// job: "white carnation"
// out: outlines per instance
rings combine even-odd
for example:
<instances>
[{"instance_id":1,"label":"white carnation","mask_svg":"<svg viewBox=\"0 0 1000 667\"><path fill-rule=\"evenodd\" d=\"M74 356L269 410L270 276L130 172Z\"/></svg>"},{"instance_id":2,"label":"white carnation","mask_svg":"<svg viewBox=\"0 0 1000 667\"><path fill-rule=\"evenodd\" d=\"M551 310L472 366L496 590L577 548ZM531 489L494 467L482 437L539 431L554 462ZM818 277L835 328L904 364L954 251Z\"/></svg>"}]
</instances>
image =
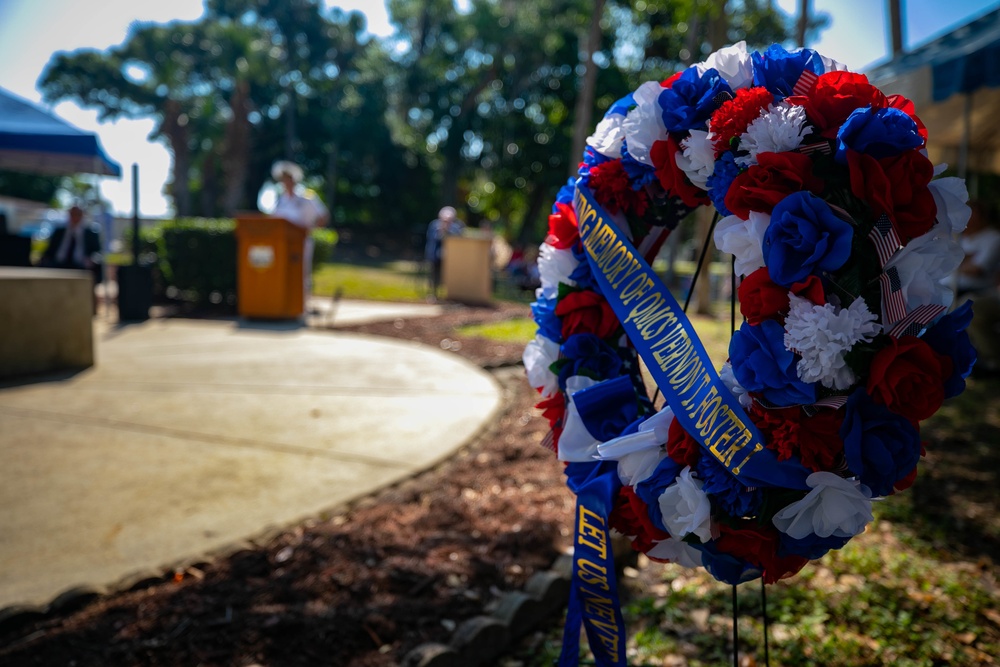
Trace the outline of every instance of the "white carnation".
<instances>
[{"instance_id":1,"label":"white carnation","mask_svg":"<svg viewBox=\"0 0 1000 667\"><path fill-rule=\"evenodd\" d=\"M744 221L735 215L727 216L718 222L713 237L716 246L720 251L734 255L735 260L735 270L738 275L747 275L765 265L762 247L764 234L770 222L770 215L751 211L748 220Z\"/></svg>"},{"instance_id":2,"label":"white carnation","mask_svg":"<svg viewBox=\"0 0 1000 667\"><path fill-rule=\"evenodd\" d=\"M709 498L702 489L703 482L693 477L691 467L687 466L681 472L674 483L667 487L657 500L663 517L664 525L672 536L679 539L689 534L695 534L704 544L712 539L711 528L711 510Z\"/></svg>"},{"instance_id":3,"label":"white carnation","mask_svg":"<svg viewBox=\"0 0 1000 667\"><path fill-rule=\"evenodd\" d=\"M819 537L835 537L848 538L861 533L873 517L870 490L855 480L847 480L829 472L814 472L805 479L811 490L804 498L785 507L773 517L772 522L780 531L795 539L802 539L814 534Z\"/></svg>"},{"instance_id":4,"label":"white carnation","mask_svg":"<svg viewBox=\"0 0 1000 667\"><path fill-rule=\"evenodd\" d=\"M547 398L553 396L558 389L558 378L549 368L558 358L560 347L558 343L544 336L537 334L535 339L527 344L522 356L523 361L530 386L540 390L542 397Z\"/></svg>"},{"instance_id":5,"label":"white carnation","mask_svg":"<svg viewBox=\"0 0 1000 667\"><path fill-rule=\"evenodd\" d=\"M580 263L570 249L559 249L544 242L540 247L537 264L543 297L547 299L558 298L558 283L563 283L571 287L576 285L575 281L571 280L570 276Z\"/></svg>"},{"instance_id":6,"label":"white carnation","mask_svg":"<svg viewBox=\"0 0 1000 667\"><path fill-rule=\"evenodd\" d=\"M806 125L806 115L804 106L792 105L784 101L771 106L748 126L747 131L740 136L740 150L749 152L748 156L738 156L734 159L739 166L744 167L757 164L757 154L765 152L784 152L794 150L800 146L804 137L812 132L812 128Z\"/></svg>"},{"instance_id":7,"label":"white carnation","mask_svg":"<svg viewBox=\"0 0 1000 667\"><path fill-rule=\"evenodd\" d=\"M802 357L796 366L800 380L810 383L821 382L823 386L831 389L842 390L850 388L856 380L856 376L846 363L845 355L859 341L870 342L880 329L876 316L870 312L863 299L855 299L846 310L830 304L816 305L806 299L790 293L790 310L785 322L784 346Z\"/></svg>"},{"instance_id":8,"label":"white carnation","mask_svg":"<svg viewBox=\"0 0 1000 667\"><path fill-rule=\"evenodd\" d=\"M708 69L716 69L734 91L740 88L750 88L753 84L753 76L752 57L747 51L745 41L741 41L733 45L720 49L712 54L703 62L695 65L700 76Z\"/></svg>"},{"instance_id":9,"label":"white carnation","mask_svg":"<svg viewBox=\"0 0 1000 667\"><path fill-rule=\"evenodd\" d=\"M617 114L609 114L602 119L595 129L594 133L587 139L587 144L599 153L609 158L617 159L622 157L622 143L625 137L624 123L625 115Z\"/></svg>"},{"instance_id":10,"label":"white carnation","mask_svg":"<svg viewBox=\"0 0 1000 667\"><path fill-rule=\"evenodd\" d=\"M598 383L598 381L584 376L571 376L566 383L567 407L563 422L564 426L558 442L558 460L572 462L592 462L597 454L597 449L600 442L587 430L572 399L573 394Z\"/></svg>"},{"instance_id":11,"label":"white carnation","mask_svg":"<svg viewBox=\"0 0 1000 667\"><path fill-rule=\"evenodd\" d=\"M662 118L662 109L658 102L659 97L663 90L662 86L656 81L643 83L632 95L636 106L629 111L623 124L629 153L631 157L637 161L650 167L654 166L650 154L651 148L656 141L667 139L667 131Z\"/></svg>"},{"instance_id":12,"label":"white carnation","mask_svg":"<svg viewBox=\"0 0 1000 667\"><path fill-rule=\"evenodd\" d=\"M707 190L707 181L714 171L715 159L715 153L713 143L714 136L709 132L698 130L691 130L688 136L681 141L682 151L677 154L676 161L679 168L683 170L693 184L702 189Z\"/></svg>"}]
</instances>

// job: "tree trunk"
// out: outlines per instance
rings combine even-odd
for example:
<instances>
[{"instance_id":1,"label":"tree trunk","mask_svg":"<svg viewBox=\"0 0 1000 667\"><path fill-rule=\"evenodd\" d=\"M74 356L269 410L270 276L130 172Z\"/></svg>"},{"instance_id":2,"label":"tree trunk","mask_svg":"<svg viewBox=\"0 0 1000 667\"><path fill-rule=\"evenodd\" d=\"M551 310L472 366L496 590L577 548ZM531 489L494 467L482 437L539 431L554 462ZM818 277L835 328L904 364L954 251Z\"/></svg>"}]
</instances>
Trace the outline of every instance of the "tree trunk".
<instances>
[{"instance_id":1,"label":"tree trunk","mask_svg":"<svg viewBox=\"0 0 1000 667\"><path fill-rule=\"evenodd\" d=\"M173 154L172 175L172 181L169 186L177 218L191 216L190 175L191 159L189 143L190 139L190 132L186 115L182 111L179 103L174 100L168 100L164 107L164 116L159 132L166 136Z\"/></svg>"},{"instance_id":2,"label":"tree trunk","mask_svg":"<svg viewBox=\"0 0 1000 667\"><path fill-rule=\"evenodd\" d=\"M596 85L597 68L592 56L599 50L601 41L601 27L600 23L605 5L605 0L594 0L594 11L591 18L585 51L584 72L579 93L577 97L574 113L574 124L572 150L569 163L570 178L576 175L578 163L585 149L587 138L591 132Z\"/></svg>"},{"instance_id":3,"label":"tree trunk","mask_svg":"<svg viewBox=\"0 0 1000 667\"><path fill-rule=\"evenodd\" d=\"M806 31L809 20L810 9L809 6L809 0L800 0L799 5L799 13L797 25L797 45L801 47L806 47Z\"/></svg>"},{"instance_id":4,"label":"tree trunk","mask_svg":"<svg viewBox=\"0 0 1000 667\"><path fill-rule=\"evenodd\" d=\"M339 145L335 142L329 145L327 156L326 179L326 203L329 213L328 226L333 227L335 222L335 212L338 174Z\"/></svg>"},{"instance_id":5,"label":"tree trunk","mask_svg":"<svg viewBox=\"0 0 1000 667\"><path fill-rule=\"evenodd\" d=\"M546 188L540 187L535 187L529 198L528 207L522 220L521 227L517 235L518 241L526 245L530 245L531 241L542 237L544 232L537 224L543 206L548 199L549 193Z\"/></svg>"},{"instance_id":6,"label":"tree trunk","mask_svg":"<svg viewBox=\"0 0 1000 667\"><path fill-rule=\"evenodd\" d=\"M250 139L251 125L248 118L250 110L249 84L242 80L237 82L230 100L231 117L227 126L222 161L224 185L222 207L224 215L231 216L242 206L246 181L247 171L250 155Z\"/></svg>"}]
</instances>

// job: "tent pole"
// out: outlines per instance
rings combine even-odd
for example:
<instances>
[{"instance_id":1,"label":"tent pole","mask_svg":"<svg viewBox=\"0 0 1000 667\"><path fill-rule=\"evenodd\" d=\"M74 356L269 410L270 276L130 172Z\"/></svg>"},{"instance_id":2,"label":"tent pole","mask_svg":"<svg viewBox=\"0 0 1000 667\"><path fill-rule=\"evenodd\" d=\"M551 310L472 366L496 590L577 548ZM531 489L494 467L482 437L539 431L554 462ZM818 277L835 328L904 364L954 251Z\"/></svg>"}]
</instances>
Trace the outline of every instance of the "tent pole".
<instances>
[{"instance_id":1,"label":"tent pole","mask_svg":"<svg viewBox=\"0 0 1000 667\"><path fill-rule=\"evenodd\" d=\"M138 184L139 172L139 168L137 163L133 163L132 168L132 198L133 204L132 237L132 244L133 266L137 266L139 263L140 245L139 230L139 188Z\"/></svg>"},{"instance_id":2,"label":"tent pole","mask_svg":"<svg viewBox=\"0 0 1000 667\"><path fill-rule=\"evenodd\" d=\"M963 123L961 143L959 147L958 170L958 176L963 179L967 179L968 167L968 156L971 131L972 99L973 94L970 90L964 97Z\"/></svg>"}]
</instances>

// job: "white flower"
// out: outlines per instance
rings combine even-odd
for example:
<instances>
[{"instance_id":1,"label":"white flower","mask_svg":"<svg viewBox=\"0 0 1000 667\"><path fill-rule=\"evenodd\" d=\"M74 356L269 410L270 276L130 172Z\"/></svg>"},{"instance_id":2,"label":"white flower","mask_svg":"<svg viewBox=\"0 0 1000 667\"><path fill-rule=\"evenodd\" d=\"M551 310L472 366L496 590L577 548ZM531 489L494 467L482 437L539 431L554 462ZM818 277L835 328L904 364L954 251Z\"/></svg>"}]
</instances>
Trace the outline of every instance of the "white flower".
<instances>
[{"instance_id":1,"label":"white flower","mask_svg":"<svg viewBox=\"0 0 1000 667\"><path fill-rule=\"evenodd\" d=\"M849 67L846 65L820 54L821 59L824 67L824 73L835 71L848 71Z\"/></svg>"},{"instance_id":2,"label":"white flower","mask_svg":"<svg viewBox=\"0 0 1000 667\"><path fill-rule=\"evenodd\" d=\"M564 283L571 287L576 285L575 281L571 280L570 276L580 263L569 249L559 249L545 242L540 246L537 264L544 299L558 298L558 283Z\"/></svg>"},{"instance_id":3,"label":"white flower","mask_svg":"<svg viewBox=\"0 0 1000 667\"><path fill-rule=\"evenodd\" d=\"M933 179L928 186L937 207L937 221L942 224L953 233L961 233L966 227L971 216L971 208L967 205L968 193L964 179L955 177Z\"/></svg>"},{"instance_id":4,"label":"white flower","mask_svg":"<svg viewBox=\"0 0 1000 667\"><path fill-rule=\"evenodd\" d=\"M575 393L598 383L598 381L584 376L571 376L566 383L567 407L564 419L564 426L558 442L558 460L572 462L592 462L597 453L597 448L600 443L586 428L580 417L572 397Z\"/></svg>"},{"instance_id":5,"label":"white flower","mask_svg":"<svg viewBox=\"0 0 1000 667\"><path fill-rule=\"evenodd\" d=\"M554 395L558 389L558 378L549 368L558 358L560 347L558 343L538 333L535 339L527 344L522 357L529 383L534 388L539 389L543 398L548 398Z\"/></svg>"},{"instance_id":6,"label":"white flower","mask_svg":"<svg viewBox=\"0 0 1000 667\"><path fill-rule=\"evenodd\" d=\"M715 157L713 142L714 135L709 132L698 130L691 130L688 136L681 141L682 151L676 155L677 166L685 172L692 183L703 190L707 190L707 181L714 171Z\"/></svg>"},{"instance_id":7,"label":"white flower","mask_svg":"<svg viewBox=\"0 0 1000 667\"><path fill-rule=\"evenodd\" d=\"M764 234L770 222L770 215L751 211L749 220L745 221L734 215L728 216L719 221L714 232L714 241L716 246L720 251L734 255L736 273L744 276L765 265L763 257L762 245Z\"/></svg>"},{"instance_id":8,"label":"white flower","mask_svg":"<svg viewBox=\"0 0 1000 667\"><path fill-rule=\"evenodd\" d=\"M645 554L651 558L662 561L668 561L685 567L694 568L701 567L703 563L702 552L682 540L672 537L656 543L652 549Z\"/></svg>"},{"instance_id":9,"label":"white flower","mask_svg":"<svg viewBox=\"0 0 1000 667\"><path fill-rule=\"evenodd\" d=\"M720 49L712 54L703 62L695 65L700 76L708 69L716 69L734 91L740 88L750 88L753 84L752 56L747 52L745 41L741 41L733 45Z\"/></svg>"},{"instance_id":10,"label":"white flower","mask_svg":"<svg viewBox=\"0 0 1000 667\"><path fill-rule=\"evenodd\" d=\"M937 224L928 233L913 240L897 252L888 262L885 269L896 268L899 276L907 311L911 311L922 305L930 304L950 306L954 295L949 279L962 261L964 254L959 244L952 239L950 231L945 225ZM883 303L883 325L887 330L896 320L890 321Z\"/></svg>"},{"instance_id":11,"label":"white flower","mask_svg":"<svg viewBox=\"0 0 1000 667\"><path fill-rule=\"evenodd\" d=\"M742 407L749 408L752 404L753 400L745 388L740 385L733 372L731 362L727 361L722 367L719 372L720 378L724 384L738 401Z\"/></svg>"},{"instance_id":12,"label":"white flower","mask_svg":"<svg viewBox=\"0 0 1000 667\"><path fill-rule=\"evenodd\" d=\"M608 158L617 159L622 157L622 142L625 137L624 122L625 116L621 114L609 114L604 117L596 127L594 132L587 140L587 144L595 150Z\"/></svg>"},{"instance_id":13,"label":"white flower","mask_svg":"<svg viewBox=\"0 0 1000 667\"><path fill-rule=\"evenodd\" d=\"M624 122L624 127L629 154L637 161L650 167L654 166L650 154L654 142L667 139L667 131L662 118L662 109L658 101L660 95L663 91L662 87L657 81L643 83L632 95L636 106L629 111Z\"/></svg>"},{"instance_id":14,"label":"white flower","mask_svg":"<svg viewBox=\"0 0 1000 667\"><path fill-rule=\"evenodd\" d=\"M772 105L748 126L746 132L740 135L740 151L749 151L749 156L738 156L734 159L739 166L744 167L757 164L757 154L764 152L781 152L792 151L800 146L804 137L812 132L812 128L806 125L805 107L791 104L783 101L776 105Z\"/></svg>"},{"instance_id":15,"label":"white flower","mask_svg":"<svg viewBox=\"0 0 1000 667\"><path fill-rule=\"evenodd\" d=\"M804 498L783 508L773 518L772 522L780 531L795 539L802 539L813 534L823 538L831 536L845 538L860 534L873 517L870 490L855 480L847 480L829 472L814 472L805 479L811 490Z\"/></svg>"},{"instance_id":16,"label":"white flower","mask_svg":"<svg viewBox=\"0 0 1000 667\"><path fill-rule=\"evenodd\" d=\"M674 483L667 487L658 500L665 527L672 536L679 539L689 534L695 534L704 544L712 539L711 529L710 504L709 498L702 490L703 482L693 477L690 466L686 466L681 472Z\"/></svg>"},{"instance_id":17,"label":"white flower","mask_svg":"<svg viewBox=\"0 0 1000 667\"><path fill-rule=\"evenodd\" d=\"M790 310L785 322L784 344L786 349L798 353L801 357L796 367L800 380L810 383L821 382L824 387L840 390L849 389L857 378L845 361L845 355L860 341L869 342L881 331L875 314L871 313L863 299L855 299L846 310L830 304L818 305L789 292Z\"/></svg>"},{"instance_id":18,"label":"white flower","mask_svg":"<svg viewBox=\"0 0 1000 667\"><path fill-rule=\"evenodd\" d=\"M649 477L666 454L662 446L667 441L670 424L675 417L669 407L665 408L643 421L636 432L610 440L598 446L598 457L604 460L618 460L618 475L623 485L633 486Z\"/></svg>"}]
</instances>

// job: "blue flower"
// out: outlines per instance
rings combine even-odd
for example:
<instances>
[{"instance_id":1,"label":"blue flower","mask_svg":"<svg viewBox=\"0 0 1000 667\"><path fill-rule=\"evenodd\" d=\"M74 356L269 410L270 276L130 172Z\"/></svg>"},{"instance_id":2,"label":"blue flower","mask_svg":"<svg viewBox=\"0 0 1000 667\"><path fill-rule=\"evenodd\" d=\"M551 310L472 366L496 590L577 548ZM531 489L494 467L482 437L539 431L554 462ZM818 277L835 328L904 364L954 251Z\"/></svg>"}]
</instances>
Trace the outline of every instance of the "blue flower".
<instances>
[{"instance_id":1,"label":"blue flower","mask_svg":"<svg viewBox=\"0 0 1000 667\"><path fill-rule=\"evenodd\" d=\"M713 173L707 180L708 194L718 212L724 216L733 215L725 206L724 200L733 181L740 172L740 168L735 164L735 156L728 150L716 161Z\"/></svg>"},{"instance_id":2,"label":"blue flower","mask_svg":"<svg viewBox=\"0 0 1000 667\"><path fill-rule=\"evenodd\" d=\"M659 506L659 498L668 486L672 485L684 466L677 464L669 456L661 460L652 474L648 477L634 486L635 493L647 504L649 516L655 526L661 530L669 532L664 523L662 513Z\"/></svg>"},{"instance_id":3,"label":"blue flower","mask_svg":"<svg viewBox=\"0 0 1000 667\"><path fill-rule=\"evenodd\" d=\"M873 110L870 106L854 110L838 131L837 142L836 160L845 165L847 161L847 150L851 149L878 159L899 155L909 150L921 147L924 141L914 120L903 111L893 108L884 108Z\"/></svg>"},{"instance_id":4,"label":"blue flower","mask_svg":"<svg viewBox=\"0 0 1000 667\"><path fill-rule=\"evenodd\" d=\"M860 478L861 483L870 488L875 496L885 496L891 494L895 483L911 473L919 461L921 450L920 433L907 419L888 410L885 406L875 403L863 388L859 388L848 398L845 417L839 433L844 442L846 461L850 470Z\"/></svg>"},{"instance_id":5,"label":"blue flower","mask_svg":"<svg viewBox=\"0 0 1000 667\"><path fill-rule=\"evenodd\" d=\"M774 207L770 222L763 239L763 256L772 280L777 284L788 287L812 274L840 269L850 256L853 236L853 226L836 215L822 199L805 190L787 196Z\"/></svg>"},{"instance_id":6,"label":"blue flower","mask_svg":"<svg viewBox=\"0 0 1000 667\"><path fill-rule=\"evenodd\" d=\"M692 541L691 546L702 552L703 565L713 577L720 581L734 586L745 582L754 580L762 575L762 570L744 560L721 552L715 547L713 542L703 544Z\"/></svg>"},{"instance_id":7,"label":"blue flower","mask_svg":"<svg viewBox=\"0 0 1000 667\"><path fill-rule=\"evenodd\" d=\"M813 560L820 558L830 550L840 549L852 538L835 536L823 537L813 534L800 539L793 538L781 532L778 555L782 557L791 556L798 556Z\"/></svg>"},{"instance_id":8,"label":"blue flower","mask_svg":"<svg viewBox=\"0 0 1000 667\"><path fill-rule=\"evenodd\" d=\"M925 332L922 338L935 351L952 359L954 369L952 375L944 381L945 397L950 398L961 394L965 388L965 380L970 374L977 359L977 353L970 340L967 330L973 315L971 301L966 301L963 305L941 318Z\"/></svg>"},{"instance_id":9,"label":"blue flower","mask_svg":"<svg viewBox=\"0 0 1000 667\"><path fill-rule=\"evenodd\" d=\"M815 385L799 381L796 369L796 356L784 347L784 328L774 320L766 320L757 325L743 324L739 331L735 332L730 343L730 355L734 374L740 385L749 391L759 393L772 405L782 407L815 403Z\"/></svg>"},{"instance_id":10,"label":"blue flower","mask_svg":"<svg viewBox=\"0 0 1000 667\"><path fill-rule=\"evenodd\" d=\"M789 52L779 45L773 43L762 56L758 51L752 54L754 86L763 86L775 95L775 103L792 94L793 89L804 71L810 71L818 75L824 73L824 66L818 53L810 49L802 49L795 52Z\"/></svg>"},{"instance_id":11,"label":"blue flower","mask_svg":"<svg viewBox=\"0 0 1000 667\"><path fill-rule=\"evenodd\" d=\"M713 113L721 104L722 100L716 100L719 93L727 93L731 98L733 91L716 69L707 69L700 75L695 67L690 67L673 83L671 88L664 89L659 95L658 102L662 109L662 117L667 130L673 132L681 132L693 129L702 129Z\"/></svg>"},{"instance_id":12,"label":"blue flower","mask_svg":"<svg viewBox=\"0 0 1000 667\"><path fill-rule=\"evenodd\" d=\"M557 302L556 298L548 299L541 296L540 290L536 297L536 301L531 304L531 309L534 320L538 327L538 333L558 343L562 343L562 326L559 318L555 313Z\"/></svg>"},{"instance_id":13,"label":"blue flower","mask_svg":"<svg viewBox=\"0 0 1000 667\"><path fill-rule=\"evenodd\" d=\"M729 471L712 456L702 456L696 465L698 476L703 482L703 491L710 496L714 503L718 503L730 516L741 517L755 515L762 501L762 494L759 489L751 490L738 481Z\"/></svg>"},{"instance_id":14,"label":"blue flower","mask_svg":"<svg viewBox=\"0 0 1000 667\"><path fill-rule=\"evenodd\" d=\"M557 204L562 203L572 205L575 192L575 187L577 179L570 177L566 184L562 186L558 192L552 207L552 212L557 214L558 210Z\"/></svg>"},{"instance_id":15,"label":"blue flower","mask_svg":"<svg viewBox=\"0 0 1000 667\"><path fill-rule=\"evenodd\" d=\"M605 117L612 115L619 115L624 116L636 105L633 94L631 93L619 99L614 102L605 114Z\"/></svg>"},{"instance_id":16,"label":"blue flower","mask_svg":"<svg viewBox=\"0 0 1000 667\"><path fill-rule=\"evenodd\" d=\"M622 156L621 160L622 166L628 176L632 189L638 191L646 185L650 183L659 182L654 167L639 162L628 153L626 142L622 141Z\"/></svg>"},{"instance_id":17,"label":"blue flower","mask_svg":"<svg viewBox=\"0 0 1000 667\"><path fill-rule=\"evenodd\" d=\"M564 470L567 480L567 486L575 495L588 483L596 481L599 477L606 477L606 482L615 494L621 485L617 473L617 461L602 461L600 462L572 462L567 464Z\"/></svg>"},{"instance_id":18,"label":"blue flower","mask_svg":"<svg viewBox=\"0 0 1000 667\"><path fill-rule=\"evenodd\" d=\"M591 290L600 293L603 291L597 282L587 257L586 251L581 242L572 247L573 254L579 263L570 275L570 279L576 282L577 287L584 290Z\"/></svg>"},{"instance_id":19,"label":"blue flower","mask_svg":"<svg viewBox=\"0 0 1000 667\"><path fill-rule=\"evenodd\" d=\"M621 375L605 380L573 394L573 401L583 426L595 439L604 442L635 431L641 422L636 392L630 377L625 375Z\"/></svg>"},{"instance_id":20,"label":"blue flower","mask_svg":"<svg viewBox=\"0 0 1000 667\"><path fill-rule=\"evenodd\" d=\"M559 387L565 391L565 384L567 379L575 375L584 375L600 380L617 377L621 374L622 366L622 360L616 351L597 336L592 334L581 333L570 336L560 348L560 354L566 361L559 370Z\"/></svg>"}]
</instances>

